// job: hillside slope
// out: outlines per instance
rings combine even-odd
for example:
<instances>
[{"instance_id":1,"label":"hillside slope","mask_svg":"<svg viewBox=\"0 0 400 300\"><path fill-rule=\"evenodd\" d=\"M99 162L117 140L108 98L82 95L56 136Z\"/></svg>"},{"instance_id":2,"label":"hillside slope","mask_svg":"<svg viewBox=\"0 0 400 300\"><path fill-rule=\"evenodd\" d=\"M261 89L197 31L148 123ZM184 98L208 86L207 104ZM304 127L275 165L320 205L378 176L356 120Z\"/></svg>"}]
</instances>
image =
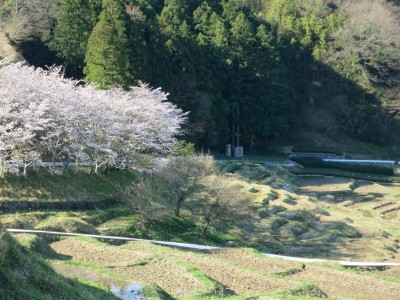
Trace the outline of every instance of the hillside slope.
<instances>
[{"instance_id":1,"label":"hillside slope","mask_svg":"<svg viewBox=\"0 0 400 300\"><path fill-rule=\"evenodd\" d=\"M190 111L189 120L184 129L186 139L202 147L222 151L227 143L236 144L235 136L248 150L273 151L279 146L302 144L311 146L334 147L347 153L356 153L363 149L365 154L380 156L388 153L375 153L369 149L373 144L384 148L393 156L400 142L397 133L399 129L400 36L399 9L386 1L372 0L353 1L287 0L233 0L225 1L215 0L184 2L171 0L165 1L130 0L125 7L121 1L112 1L113 10L103 6L100 0L74 5L68 2L58 5L48 0L42 0L33 5L24 2L17 6L13 6L13 0L5 0L0 5L0 23L23 57L31 64L38 66L61 64L65 66L65 75L100 84L107 76L108 86L121 84L132 85L142 80L169 93L169 99L185 111ZM107 19L107 26L122 29L118 39L103 28ZM105 66L104 70L88 67L85 62L91 61L93 54L97 64ZM101 51L90 41L99 40L107 51ZM119 61L122 66L114 70L115 64L109 60ZM26 26L10 26L22 23ZM95 76L90 72L101 72Z\"/></svg>"},{"instance_id":2,"label":"hillside slope","mask_svg":"<svg viewBox=\"0 0 400 300\"><path fill-rule=\"evenodd\" d=\"M400 281L397 268L380 271L368 270L346 270L334 264L305 264L266 258L254 249L277 254L359 261L387 261L400 262L398 237L400 233L400 188L395 176L392 183L373 182L362 177L368 178L369 174L358 174L358 180L341 177L342 171L323 169L332 175L304 175L307 169L299 169L303 174L295 175L293 170L252 162L229 162L220 162L220 167L232 181L240 185L242 195L250 201L253 213L240 225L228 224L217 226L204 236L202 232L202 221L193 217L183 208L181 218L172 217L162 220L154 220L144 229L141 223L141 218L123 203L99 209L19 211L1 214L1 222L9 228L30 228L59 231L101 234L216 245L235 248L204 253L178 250L142 242L110 243L83 238L53 238L22 234L13 235L17 242L8 235L3 236L1 249L4 259L0 265L4 294L15 292L21 278L28 279L19 291L33 293L31 297L50 299L69 290L70 282L53 274L43 261L44 258L56 272L100 288L86 291L93 296L106 290L123 291L134 286L135 293L144 293L148 299L169 299L174 298L197 299L210 299L224 297L239 299L255 298L300 299L315 297L366 299L395 299L400 293ZM32 201L50 202L60 196L54 190L43 199L38 195ZM53 186L60 179L49 176L43 176L38 179L45 185ZM65 177L62 182L66 185L74 184L76 190L80 183L73 178ZM96 200L93 189L84 187L85 198ZM108 176L114 181L115 174L91 178L95 181L107 182ZM18 186L32 184L35 179L31 176L30 181L22 179ZM32 279L30 273L34 269L41 270L38 277ZM56 289L49 278L62 281ZM7 185L7 191L11 196L12 185ZM87 287L78 285L83 294ZM126 178L128 174L121 173L122 178ZM86 179L81 185L88 185Z\"/></svg>"}]
</instances>

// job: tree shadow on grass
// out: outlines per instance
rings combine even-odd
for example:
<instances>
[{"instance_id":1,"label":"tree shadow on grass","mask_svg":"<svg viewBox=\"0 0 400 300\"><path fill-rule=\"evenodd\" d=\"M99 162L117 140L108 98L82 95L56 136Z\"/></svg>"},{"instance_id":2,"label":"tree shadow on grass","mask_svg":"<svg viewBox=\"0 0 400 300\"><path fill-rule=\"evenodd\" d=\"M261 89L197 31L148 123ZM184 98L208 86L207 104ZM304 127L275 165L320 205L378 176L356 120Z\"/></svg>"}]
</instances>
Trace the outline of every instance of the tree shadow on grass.
<instances>
[{"instance_id":1,"label":"tree shadow on grass","mask_svg":"<svg viewBox=\"0 0 400 300\"><path fill-rule=\"evenodd\" d=\"M100 289L82 283L75 279L66 278L56 273L41 257L19 245L7 232L0 240L0 253L2 260L0 267L0 279L2 283L7 289L7 293L16 297L10 299L40 299L44 298L61 299L117 299L110 294Z\"/></svg>"}]
</instances>

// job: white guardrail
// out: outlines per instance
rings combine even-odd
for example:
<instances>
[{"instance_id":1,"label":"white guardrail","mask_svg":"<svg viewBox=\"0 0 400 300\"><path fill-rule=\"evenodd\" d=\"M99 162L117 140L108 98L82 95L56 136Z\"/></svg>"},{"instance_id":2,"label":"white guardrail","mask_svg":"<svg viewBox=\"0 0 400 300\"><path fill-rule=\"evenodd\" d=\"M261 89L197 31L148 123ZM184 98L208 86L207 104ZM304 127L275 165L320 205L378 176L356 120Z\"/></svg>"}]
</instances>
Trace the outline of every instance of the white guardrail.
<instances>
[{"instance_id":1,"label":"white guardrail","mask_svg":"<svg viewBox=\"0 0 400 300\"><path fill-rule=\"evenodd\" d=\"M40 163L33 163L29 165L29 168L33 168L38 167L36 168L42 167L46 167L50 168L54 166L57 167L64 167L64 164L61 162L54 162L56 163L50 162L44 162ZM10 164L19 168L23 168L24 166L24 164L19 163L17 164ZM68 168L71 168L76 166L75 162L71 162L68 164ZM79 166L89 167L91 165L88 163L79 163Z\"/></svg>"},{"instance_id":2,"label":"white guardrail","mask_svg":"<svg viewBox=\"0 0 400 300\"><path fill-rule=\"evenodd\" d=\"M143 241L161 245L194 250L207 250L228 249L230 248L219 247L204 245L184 243L162 241L133 238L122 237L112 236L92 235L88 234L68 233L49 231L32 230L20 229L7 229L8 232L13 233L24 233L41 234L80 237L87 237L101 239L121 240L128 241ZM380 268L393 267L400 266L400 263L388 262L363 262L341 261L334 260L314 259L307 258L278 255L267 253L261 253L265 256L271 258L283 259L305 263L338 263L345 267L371 267Z\"/></svg>"},{"instance_id":3,"label":"white guardrail","mask_svg":"<svg viewBox=\"0 0 400 300\"><path fill-rule=\"evenodd\" d=\"M342 159L328 158L324 158L321 160L328 162L348 163L367 164L375 164L396 165L400 165L400 161L390 160L372 160L350 159ZM28 166L31 168L38 167L48 167L50 168L54 166L57 167L64 167L64 164L61 162L44 162L40 163L34 163ZM282 163L278 162L273 162L265 161L264 164L277 166L278 165L288 167L292 167L296 165L287 161ZM19 168L23 168L25 164L11 164ZM91 165L88 163L83 163L79 163L80 166L88 167ZM69 168L76 166L74 162L70 162L68 165Z\"/></svg>"}]
</instances>

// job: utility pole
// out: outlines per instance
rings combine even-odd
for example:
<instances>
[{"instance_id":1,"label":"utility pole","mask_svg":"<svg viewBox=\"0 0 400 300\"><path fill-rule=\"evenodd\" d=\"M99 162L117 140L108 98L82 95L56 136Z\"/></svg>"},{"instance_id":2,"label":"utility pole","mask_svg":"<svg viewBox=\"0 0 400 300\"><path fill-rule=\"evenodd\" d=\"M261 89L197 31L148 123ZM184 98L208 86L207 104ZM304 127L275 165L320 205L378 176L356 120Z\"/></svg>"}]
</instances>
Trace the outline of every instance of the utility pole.
<instances>
[{"instance_id":1,"label":"utility pole","mask_svg":"<svg viewBox=\"0 0 400 300\"><path fill-rule=\"evenodd\" d=\"M235 139L235 127L234 116L232 112L232 149L234 149Z\"/></svg>"},{"instance_id":2,"label":"utility pole","mask_svg":"<svg viewBox=\"0 0 400 300\"><path fill-rule=\"evenodd\" d=\"M236 136L237 138L237 145L235 146L239 147L239 125L238 123Z\"/></svg>"}]
</instances>

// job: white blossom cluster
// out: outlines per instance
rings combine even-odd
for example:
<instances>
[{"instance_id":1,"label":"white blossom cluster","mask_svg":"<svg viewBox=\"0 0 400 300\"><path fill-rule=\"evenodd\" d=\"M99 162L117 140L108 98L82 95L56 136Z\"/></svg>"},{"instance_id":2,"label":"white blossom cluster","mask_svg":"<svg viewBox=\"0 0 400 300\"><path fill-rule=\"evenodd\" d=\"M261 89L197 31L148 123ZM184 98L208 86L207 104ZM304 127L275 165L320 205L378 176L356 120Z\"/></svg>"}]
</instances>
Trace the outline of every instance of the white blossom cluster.
<instances>
[{"instance_id":1,"label":"white blossom cluster","mask_svg":"<svg viewBox=\"0 0 400 300\"><path fill-rule=\"evenodd\" d=\"M134 161L136 153L164 153L169 151L174 144L187 115L167 100L167 95L159 89L153 89L142 83L128 91L117 88L109 90L98 90L89 85L84 86L78 81L63 78L60 74L60 68L53 68L48 71L27 66L21 63L0 67L0 172L19 164L23 164L25 173L27 167L33 163L37 164L45 160L60 161L66 164L72 161L76 163L90 165L97 172L102 165L109 164L116 166L130 166Z\"/></svg>"}]
</instances>

